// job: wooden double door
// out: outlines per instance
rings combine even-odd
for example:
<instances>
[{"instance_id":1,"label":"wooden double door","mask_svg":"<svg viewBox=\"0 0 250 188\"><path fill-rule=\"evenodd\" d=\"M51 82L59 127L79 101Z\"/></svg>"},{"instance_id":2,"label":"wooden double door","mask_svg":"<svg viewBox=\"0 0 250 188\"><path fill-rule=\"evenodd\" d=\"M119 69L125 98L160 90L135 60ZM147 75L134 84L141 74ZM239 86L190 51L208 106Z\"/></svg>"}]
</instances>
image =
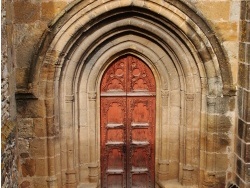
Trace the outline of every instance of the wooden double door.
<instances>
[{"instance_id":1,"label":"wooden double door","mask_svg":"<svg viewBox=\"0 0 250 188\"><path fill-rule=\"evenodd\" d=\"M140 59L132 55L127 55L121 57L112 63L106 70L102 78L100 89L101 91L101 148L101 182L102 188L154 188L155 170L155 96L156 88L155 83L155 79L149 67Z\"/></svg>"}]
</instances>

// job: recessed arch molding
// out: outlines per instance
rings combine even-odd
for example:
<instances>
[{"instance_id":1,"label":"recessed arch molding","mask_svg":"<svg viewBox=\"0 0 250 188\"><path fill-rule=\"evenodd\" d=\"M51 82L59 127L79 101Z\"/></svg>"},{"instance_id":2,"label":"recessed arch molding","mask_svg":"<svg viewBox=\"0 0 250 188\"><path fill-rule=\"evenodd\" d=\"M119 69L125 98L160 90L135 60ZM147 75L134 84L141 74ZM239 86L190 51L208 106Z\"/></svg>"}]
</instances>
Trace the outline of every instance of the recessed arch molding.
<instances>
[{"instance_id":1,"label":"recessed arch molding","mask_svg":"<svg viewBox=\"0 0 250 188\"><path fill-rule=\"evenodd\" d=\"M180 187L190 185L208 187L214 186L216 181L219 186L221 180L226 181L226 173L230 167L222 164L217 164L218 159L227 158L228 154L226 147L230 145L228 133L230 129L229 112L234 99L235 89L233 85L231 69L226 56L215 33L204 19L191 5L181 0L164 0L160 1L152 0L110 0L98 1L76 1L69 6L50 24L37 49L30 69L29 84L26 91L18 90L17 95L24 105L30 105L41 102L45 107L45 113L41 115L46 120L47 132L47 154L46 158L48 166L48 187L100 187L100 82L105 69L119 57L130 54L139 58L148 65L156 79L156 114L155 187L166 187L169 181L176 181ZM216 139L222 139L226 140L223 144L218 143ZM223 134L222 138L214 136ZM38 100L28 100L34 97ZM225 122L229 123L225 128Z\"/></svg>"}]
</instances>

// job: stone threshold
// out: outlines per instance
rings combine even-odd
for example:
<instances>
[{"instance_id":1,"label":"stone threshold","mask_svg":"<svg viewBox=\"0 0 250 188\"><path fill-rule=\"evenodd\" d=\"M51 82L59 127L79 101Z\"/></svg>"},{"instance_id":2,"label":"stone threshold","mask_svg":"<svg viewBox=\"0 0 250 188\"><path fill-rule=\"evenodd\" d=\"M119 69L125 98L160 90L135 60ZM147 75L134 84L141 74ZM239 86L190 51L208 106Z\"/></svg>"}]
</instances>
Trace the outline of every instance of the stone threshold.
<instances>
[{"instance_id":1,"label":"stone threshold","mask_svg":"<svg viewBox=\"0 0 250 188\"><path fill-rule=\"evenodd\" d=\"M181 183L176 180L170 180L168 181L164 181L158 182L158 188L198 188L198 185L194 185L190 186L181 185Z\"/></svg>"},{"instance_id":2,"label":"stone threshold","mask_svg":"<svg viewBox=\"0 0 250 188\"><path fill-rule=\"evenodd\" d=\"M76 187L78 188L98 188L98 184L96 183L81 183L81 184Z\"/></svg>"}]
</instances>

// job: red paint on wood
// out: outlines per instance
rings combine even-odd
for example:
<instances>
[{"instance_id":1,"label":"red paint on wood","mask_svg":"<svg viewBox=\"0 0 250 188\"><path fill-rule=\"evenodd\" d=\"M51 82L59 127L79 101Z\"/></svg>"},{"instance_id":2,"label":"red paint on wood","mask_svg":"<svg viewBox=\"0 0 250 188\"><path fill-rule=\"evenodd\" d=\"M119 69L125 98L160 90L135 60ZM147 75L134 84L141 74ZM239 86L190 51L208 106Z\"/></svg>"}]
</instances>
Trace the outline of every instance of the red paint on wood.
<instances>
[{"instance_id":1,"label":"red paint on wood","mask_svg":"<svg viewBox=\"0 0 250 188\"><path fill-rule=\"evenodd\" d=\"M128 188L133 187L154 187L155 157L155 90L156 92L155 80L152 72L146 64L139 59L131 55L127 55L118 59L109 66L103 76L100 88L101 90L101 177L102 187Z\"/></svg>"}]
</instances>

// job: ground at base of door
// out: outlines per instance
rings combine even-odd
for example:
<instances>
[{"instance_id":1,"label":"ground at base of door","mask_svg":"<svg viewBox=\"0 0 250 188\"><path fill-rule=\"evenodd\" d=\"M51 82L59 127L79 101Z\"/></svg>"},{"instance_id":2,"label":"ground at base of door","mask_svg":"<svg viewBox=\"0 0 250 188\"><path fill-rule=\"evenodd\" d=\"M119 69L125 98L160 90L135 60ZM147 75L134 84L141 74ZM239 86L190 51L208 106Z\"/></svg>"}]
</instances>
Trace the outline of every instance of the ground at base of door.
<instances>
[{"instance_id":1,"label":"ground at base of door","mask_svg":"<svg viewBox=\"0 0 250 188\"><path fill-rule=\"evenodd\" d=\"M176 180L173 180L169 181L162 181L161 184L160 188L198 188L198 187L197 185L187 186L181 185L181 183L180 183Z\"/></svg>"}]
</instances>

